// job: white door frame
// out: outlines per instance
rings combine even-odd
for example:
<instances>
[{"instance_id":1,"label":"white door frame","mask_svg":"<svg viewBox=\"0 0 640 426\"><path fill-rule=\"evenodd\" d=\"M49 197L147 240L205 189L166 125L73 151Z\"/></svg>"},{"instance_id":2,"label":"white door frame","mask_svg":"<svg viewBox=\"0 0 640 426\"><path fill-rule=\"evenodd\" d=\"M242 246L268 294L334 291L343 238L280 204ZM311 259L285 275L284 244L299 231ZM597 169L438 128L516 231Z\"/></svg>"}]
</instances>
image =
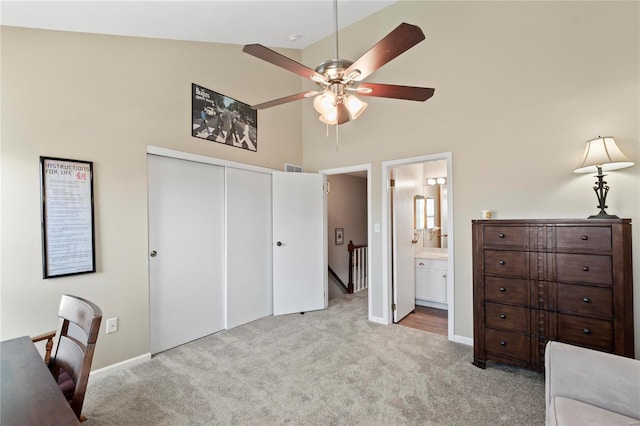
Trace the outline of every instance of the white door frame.
<instances>
[{"instance_id":1,"label":"white door frame","mask_svg":"<svg viewBox=\"0 0 640 426\"><path fill-rule=\"evenodd\" d=\"M448 215L446 227L448 238L448 260L447 283L448 318L448 337L449 341L455 341L454 328L454 266L455 262L454 255L454 232L453 225L454 221L453 192L452 152L442 153L382 162L382 259L383 319L385 324L390 324L393 318L391 302L392 298L391 256L392 244L390 237L390 187L389 182L391 169L398 166L441 160L447 160L447 203Z\"/></svg>"},{"instance_id":2,"label":"white door frame","mask_svg":"<svg viewBox=\"0 0 640 426\"><path fill-rule=\"evenodd\" d=\"M373 318L372 301L372 279L372 251L370 246L372 241L371 228L371 213L372 207L371 203L372 197L371 171L372 167L370 163L369 164L365 164L329 169L320 170L319 173L326 175L324 176L349 173L362 171L366 171L367 175L367 240L369 247L367 251L367 270L368 284L367 288L368 302L368 321L380 322L380 318ZM327 210L325 207L324 217L325 225L325 229L327 229L328 217ZM328 259L328 248L325 244L325 258Z\"/></svg>"}]
</instances>

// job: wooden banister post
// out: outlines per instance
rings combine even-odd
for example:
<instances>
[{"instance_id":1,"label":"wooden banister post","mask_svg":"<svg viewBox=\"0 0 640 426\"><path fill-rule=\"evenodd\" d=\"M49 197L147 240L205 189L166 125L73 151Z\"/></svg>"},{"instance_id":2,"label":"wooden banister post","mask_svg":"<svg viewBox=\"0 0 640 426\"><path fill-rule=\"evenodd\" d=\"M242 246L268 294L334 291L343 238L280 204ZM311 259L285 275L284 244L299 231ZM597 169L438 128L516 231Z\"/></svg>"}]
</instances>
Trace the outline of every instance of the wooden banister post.
<instances>
[{"instance_id":1,"label":"wooden banister post","mask_svg":"<svg viewBox=\"0 0 640 426\"><path fill-rule=\"evenodd\" d=\"M347 288L349 294L353 294L354 293L353 272L353 258L354 246L352 240L350 240L348 245L349 257L349 276Z\"/></svg>"}]
</instances>

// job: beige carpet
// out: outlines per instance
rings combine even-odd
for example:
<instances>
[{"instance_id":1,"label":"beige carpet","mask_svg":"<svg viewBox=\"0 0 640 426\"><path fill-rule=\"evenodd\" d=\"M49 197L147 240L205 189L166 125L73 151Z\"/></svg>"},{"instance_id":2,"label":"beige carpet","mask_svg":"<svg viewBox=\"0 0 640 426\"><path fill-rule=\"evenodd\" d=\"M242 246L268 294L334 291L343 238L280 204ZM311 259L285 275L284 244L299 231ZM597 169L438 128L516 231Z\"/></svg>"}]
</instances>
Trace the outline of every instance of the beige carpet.
<instances>
[{"instance_id":1,"label":"beige carpet","mask_svg":"<svg viewBox=\"0 0 640 426\"><path fill-rule=\"evenodd\" d=\"M240 327L218 333L157 355L149 362L90 381L83 412L89 419L82 425L280 425L540 425L544 424L544 377L540 374L521 369L490 364L485 371L472 365L472 347L449 342L446 337L398 325L382 326L367 321L366 291L359 295L349 295L332 300L328 310L261 319Z\"/></svg>"}]
</instances>

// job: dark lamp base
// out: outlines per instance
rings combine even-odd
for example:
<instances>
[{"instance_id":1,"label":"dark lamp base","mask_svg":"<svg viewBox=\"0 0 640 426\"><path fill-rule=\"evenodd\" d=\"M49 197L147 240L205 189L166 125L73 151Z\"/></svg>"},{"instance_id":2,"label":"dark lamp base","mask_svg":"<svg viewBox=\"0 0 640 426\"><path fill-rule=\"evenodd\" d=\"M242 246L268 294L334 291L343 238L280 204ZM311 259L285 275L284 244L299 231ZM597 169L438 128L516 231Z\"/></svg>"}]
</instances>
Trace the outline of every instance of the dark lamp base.
<instances>
[{"instance_id":1,"label":"dark lamp base","mask_svg":"<svg viewBox=\"0 0 640 426\"><path fill-rule=\"evenodd\" d=\"M596 215L592 215L587 218L590 219L618 219L619 217L615 215L610 215L606 213L605 209L609 207L606 204L606 197L610 188L607 184L603 179L605 175L602 174L602 170L601 166L597 166L598 168L598 172L596 184L593 188L597 196L598 202L598 207L601 211Z\"/></svg>"},{"instance_id":2,"label":"dark lamp base","mask_svg":"<svg viewBox=\"0 0 640 426\"><path fill-rule=\"evenodd\" d=\"M603 211L600 212L600 213L596 215L592 215L587 218L589 219L616 219L620 218L616 215L610 215Z\"/></svg>"}]
</instances>

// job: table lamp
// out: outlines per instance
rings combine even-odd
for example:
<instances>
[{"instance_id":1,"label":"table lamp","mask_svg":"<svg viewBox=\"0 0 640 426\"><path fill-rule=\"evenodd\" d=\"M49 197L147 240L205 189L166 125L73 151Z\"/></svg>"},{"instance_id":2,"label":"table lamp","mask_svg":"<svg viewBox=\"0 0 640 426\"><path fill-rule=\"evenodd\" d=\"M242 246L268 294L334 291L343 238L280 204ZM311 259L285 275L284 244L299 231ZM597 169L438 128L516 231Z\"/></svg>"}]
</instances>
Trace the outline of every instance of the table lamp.
<instances>
[{"instance_id":1,"label":"table lamp","mask_svg":"<svg viewBox=\"0 0 640 426\"><path fill-rule=\"evenodd\" d=\"M598 207L600 210L599 214L589 216L588 219L615 219L619 216L607 214L605 210L608 206L606 204L606 197L610 188L603 179L604 177L603 171L611 171L633 166L634 164L617 146L613 137L598 137L598 138L587 141L585 150L582 162L580 166L574 170L574 173L588 173L597 172L595 185L593 188L598 199Z\"/></svg>"}]
</instances>

